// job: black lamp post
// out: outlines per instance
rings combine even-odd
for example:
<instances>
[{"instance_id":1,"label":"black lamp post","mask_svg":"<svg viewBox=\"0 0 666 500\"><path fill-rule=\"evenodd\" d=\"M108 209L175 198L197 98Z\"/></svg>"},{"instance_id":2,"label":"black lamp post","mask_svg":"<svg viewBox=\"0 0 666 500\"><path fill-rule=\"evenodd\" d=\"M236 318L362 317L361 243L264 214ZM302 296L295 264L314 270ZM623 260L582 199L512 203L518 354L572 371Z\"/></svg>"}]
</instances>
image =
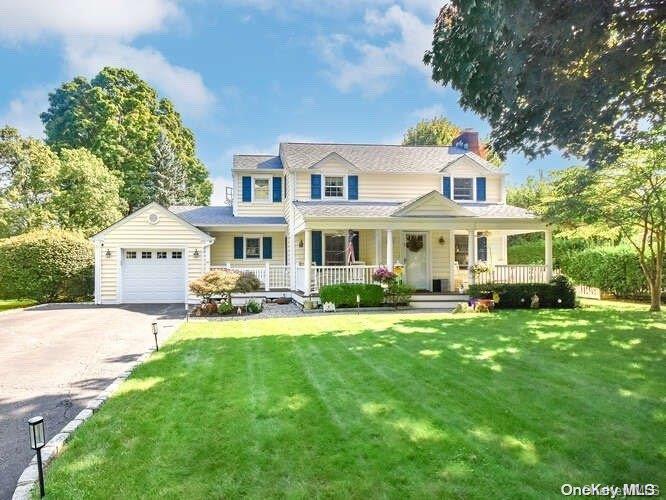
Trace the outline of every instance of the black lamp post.
<instances>
[{"instance_id":1,"label":"black lamp post","mask_svg":"<svg viewBox=\"0 0 666 500\"><path fill-rule=\"evenodd\" d=\"M45 433L44 420L42 416L36 416L28 420L29 429L30 445L33 450L36 450L40 491L40 497L44 497L45 493L44 487L43 470L41 451L45 444Z\"/></svg>"},{"instance_id":2,"label":"black lamp post","mask_svg":"<svg viewBox=\"0 0 666 500\"><path fill-rule=\"evenodd\" d=\"M153 322L152 325L152 332L154 336L155 341L156 351L159 351L159 348L157 339L158 331L158 327L157 322Z\"/></svg>"}]
</instances>

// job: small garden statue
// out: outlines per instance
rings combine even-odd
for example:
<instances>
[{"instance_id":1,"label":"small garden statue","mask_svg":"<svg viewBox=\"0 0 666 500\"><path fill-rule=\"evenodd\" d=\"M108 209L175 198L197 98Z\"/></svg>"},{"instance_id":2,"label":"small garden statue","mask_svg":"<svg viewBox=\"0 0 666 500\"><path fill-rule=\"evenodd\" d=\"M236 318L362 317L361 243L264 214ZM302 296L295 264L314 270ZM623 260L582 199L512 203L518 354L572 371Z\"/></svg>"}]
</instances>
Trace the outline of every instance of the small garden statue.
<instances>
[{"instance_id":1,"label":"small garden statue","mask_svg":"<svg viewBox=\"0 0 666 500\"><path fill-rule=\"evenodd\" d=\"M534 309L538 309L539 307L539 298L537 294L536 293L531 297L530 308Z\"/></svg>"},{"instance_id":2,"label":"small garden statue","mask_svg":"<svg viewBox=\"0 0 666 500\"><path fill-rule=\"evenodd\" d=\"M323 311L326 312L335 312L336 308L334 303L329 301L330 302L325 302L323 305Z\"/></svg>"}]
</instances>

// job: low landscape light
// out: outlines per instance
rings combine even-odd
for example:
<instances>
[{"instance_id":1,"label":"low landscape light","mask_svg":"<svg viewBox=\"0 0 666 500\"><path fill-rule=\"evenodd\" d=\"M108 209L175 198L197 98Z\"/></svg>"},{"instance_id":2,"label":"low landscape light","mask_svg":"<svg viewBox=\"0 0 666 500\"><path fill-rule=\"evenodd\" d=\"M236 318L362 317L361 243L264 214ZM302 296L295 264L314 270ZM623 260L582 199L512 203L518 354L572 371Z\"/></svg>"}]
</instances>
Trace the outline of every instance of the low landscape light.
<instances>
[{"instance_id":1,"label":"low landscape light","mask_svg":"<svg viewBox=\"0 0 666 500\"><path fill-rule=\"evenodd\" d=\"M356 296L357 310L357 314L360 314L360 294L357 294Z\"/></svg>"},{"instance_id":2,"label":"low landscape light","mask_svg":"<svg viewBox=\"0 0 666 500\"><path fill-rule=\"evenodd\" d=\"M157 340L158 330L158 326L157 322L153 322L152 325L152 334L154 335L156 351L159 351L158 341Z\"/></svg>"},{"instance_id":3,"label":"low landscape light","mask_svg":"<svg viewBox=\"0 0 666 500\"><path fill-rule=\"evenodd\" d=\"M44 420L42 416L36 416L28 419L30 445L32 450L36 450L38 470L40 493L40 497L44 497L45 493L43 475L43 468L41 454L41 450L45 444L45 431Z\"/></svg>"}]
</instances>

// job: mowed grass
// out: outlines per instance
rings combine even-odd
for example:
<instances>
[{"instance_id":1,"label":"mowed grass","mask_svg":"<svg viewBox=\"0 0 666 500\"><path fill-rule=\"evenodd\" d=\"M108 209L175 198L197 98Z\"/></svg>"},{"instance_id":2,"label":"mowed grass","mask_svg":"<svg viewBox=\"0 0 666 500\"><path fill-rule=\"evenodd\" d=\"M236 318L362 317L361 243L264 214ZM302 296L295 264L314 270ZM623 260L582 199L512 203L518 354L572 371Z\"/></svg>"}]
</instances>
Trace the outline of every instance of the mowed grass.
<instances>
[{"instance_id":1,"label":"mowed grass","mask_svg":"<svg viewBox=\"0 0 666 500\"><path fill-rule=\"evenodd\" d=\"M12 309L21 308L27 307L35 304L36 302L30 299L10 299L6 300L0 300L0 312L3 311Z\"/></svg>"},{"instance_id":2,"label":"mowed grass","mask_svg":"<svg viewBox=\"0 0 666 500\"><path fill-rule=\"evenodd\" d=\"M569 311L506 311L483 315L416 314L308 316L304 318L226 322L190 323L139 369L103 409L81 428L46 475L49 498L265 498L269 497L384 498L559 498L562 483L579 484L666 483L666 373L665 356L666 315L645 313L645 306L626 306L617 309L601 306Z\"/></svg>"}]
</instances>

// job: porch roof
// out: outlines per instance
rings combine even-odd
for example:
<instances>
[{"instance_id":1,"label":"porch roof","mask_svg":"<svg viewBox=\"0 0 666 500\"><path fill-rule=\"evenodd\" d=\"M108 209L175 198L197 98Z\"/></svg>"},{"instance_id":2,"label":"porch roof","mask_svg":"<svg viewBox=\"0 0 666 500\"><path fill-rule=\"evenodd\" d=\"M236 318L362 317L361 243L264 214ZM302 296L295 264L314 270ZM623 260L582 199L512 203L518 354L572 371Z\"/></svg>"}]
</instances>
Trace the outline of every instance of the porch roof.
<instances>
[{"instance_id":1,"label":"porch roof","mask_svg":"<svg viewBox=\"0 0 666 500\"><path fill-rule=\"evenodd\" d=\"M406 204L389 201L363 202L353 201L294 201L294 205L304 217L311 218L329 217L334 218L351 218L396 217L395 213ZM538 219L536 215L520 207L497 203L458 203L470 213L472 218L487 219ZM428 218L443 218L452 219L464 217L469 219L470 215L456 215L448 213L446 214L424 216Z\"/></svg>"},{"instance_id":2,"label":"porch roof","mask_svg":"<svg viewBox=\"0 0 666 500\"><path fill-rule=\"evenodd\" d=\"M285 225L286 221L284 217L267 216L234 216L230 206L172 206L168 208L172 213L176 214L189 223L195 226L201 226L240 225Z\"/></svg>"}]
</instances>

